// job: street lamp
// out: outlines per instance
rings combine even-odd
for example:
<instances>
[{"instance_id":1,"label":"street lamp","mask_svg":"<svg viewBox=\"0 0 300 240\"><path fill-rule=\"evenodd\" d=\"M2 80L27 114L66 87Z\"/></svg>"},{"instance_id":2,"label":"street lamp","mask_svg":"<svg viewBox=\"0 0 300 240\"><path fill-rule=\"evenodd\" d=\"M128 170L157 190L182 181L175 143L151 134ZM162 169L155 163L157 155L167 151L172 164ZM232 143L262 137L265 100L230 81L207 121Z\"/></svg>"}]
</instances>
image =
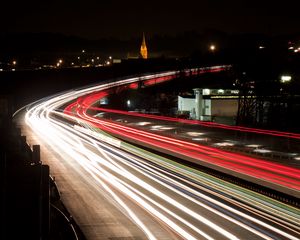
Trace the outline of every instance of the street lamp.
<instances>
[{"instance_id":1,"label":"street lamp","mask_svg":"<svg viewBox=\"0 0 300 240\"><path fill-rule=\"evenodd\" d=\"M211 51L215 51L216 47L216 46L212 44L212 46L211 44L209 48Z\"/></svg>"},{"instance_id":2,"label":"street lamp","mask_svg":"<svg viewBox=\"0 0 300 240\"><path fill-rule=\"evenodd\" d=\"M287 83L291 81L292 77L289 75L282 75L280 79L280 82L283 83Z\"/></svg>"}]
</instances>

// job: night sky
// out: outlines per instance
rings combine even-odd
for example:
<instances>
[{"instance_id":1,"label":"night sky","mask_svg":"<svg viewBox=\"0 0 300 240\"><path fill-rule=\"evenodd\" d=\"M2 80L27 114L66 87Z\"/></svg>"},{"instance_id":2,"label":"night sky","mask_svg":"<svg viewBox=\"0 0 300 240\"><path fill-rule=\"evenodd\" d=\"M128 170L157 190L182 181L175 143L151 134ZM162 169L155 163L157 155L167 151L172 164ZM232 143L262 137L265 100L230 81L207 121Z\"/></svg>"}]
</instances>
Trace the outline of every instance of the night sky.
<instances>
[{"instance_id":1,"label":"night sky","mask_svg":"<svg viewBox=\"0 0 300 240\"><path fill-rule=\"evenodd\" d=\"M0 16L1 24L0 33L41 32L62 33L68 35L73 35L91 39L96 39L106 37L118 37L124 39L139 36L144 31L147 35L160 34L176 34L185 31L204 31L208 29L215 29L230 33L262 33L270 35L287 34L300 32L300 16L298 8L292 1L259 1L229 0L225 1L217 0L186 0L182 1L158 0L145 1L129 0L114 1L92 0L54 0L50 1L44 0L33 0L23 1L7 1L1 4L1 12Z\"/></svg>"}]
</instances>

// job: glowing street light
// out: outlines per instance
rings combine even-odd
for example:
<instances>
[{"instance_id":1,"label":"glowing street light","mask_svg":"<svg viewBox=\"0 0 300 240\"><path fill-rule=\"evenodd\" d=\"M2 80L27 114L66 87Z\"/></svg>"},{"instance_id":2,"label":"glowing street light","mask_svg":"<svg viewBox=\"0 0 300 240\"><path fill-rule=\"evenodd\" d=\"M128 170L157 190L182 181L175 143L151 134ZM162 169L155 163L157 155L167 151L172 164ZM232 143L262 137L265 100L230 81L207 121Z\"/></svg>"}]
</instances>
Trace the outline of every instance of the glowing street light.
<instances>
[{"instance_id":1,"label":"glowing street light","mask_svg":"<svg viewBox=\"0 0 300 240\"><path fill-rule=\"evenodd\" d=\"M282 84L283 83L286 83L291 81L292 77L289 75L282 75L280 80Z\"/></svg>"},{"instance_id":2,"label":"glowing street light","mask_svg":"<svg viewBox=\"0 0 300 240\"><path fill-rule=\"evenodd\" d=\"M11 63L14 65L18 64L17 63L15 60Z\"/></svg>"},{"instance_id":3,"label":"glowing street light","mask_svg":"<svg viewBox=\"0 0 300 240\"><path fill-rule=\"evenodd\" d=\"M216 47L216 46L212 44L212 46L211 44L209 48L211 51L215 51Z\"/></svg>"}]
</instances>

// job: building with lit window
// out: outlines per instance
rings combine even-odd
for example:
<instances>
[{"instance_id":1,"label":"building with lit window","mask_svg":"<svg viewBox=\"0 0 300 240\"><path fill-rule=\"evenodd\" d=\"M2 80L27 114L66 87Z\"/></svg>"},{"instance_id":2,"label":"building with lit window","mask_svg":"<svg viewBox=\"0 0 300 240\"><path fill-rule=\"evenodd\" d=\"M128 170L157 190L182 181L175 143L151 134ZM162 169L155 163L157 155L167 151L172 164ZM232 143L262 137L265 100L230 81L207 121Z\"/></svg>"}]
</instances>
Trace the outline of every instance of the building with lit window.
<instances>
[{"instance_id":1,"label":"building with lit window","mask_svg":"<svg viewBox=\"0 0 300 240\"><path fill-rule=\"evenodd\" d=\"M214 121L234 124L237 115L238 109L239 90L219 89L205 89L195 88L194 91L194 96L190 97L178 96L178 113L188 112L191 119L201 120L206 121Z\"/></svg>"}]
</instances>

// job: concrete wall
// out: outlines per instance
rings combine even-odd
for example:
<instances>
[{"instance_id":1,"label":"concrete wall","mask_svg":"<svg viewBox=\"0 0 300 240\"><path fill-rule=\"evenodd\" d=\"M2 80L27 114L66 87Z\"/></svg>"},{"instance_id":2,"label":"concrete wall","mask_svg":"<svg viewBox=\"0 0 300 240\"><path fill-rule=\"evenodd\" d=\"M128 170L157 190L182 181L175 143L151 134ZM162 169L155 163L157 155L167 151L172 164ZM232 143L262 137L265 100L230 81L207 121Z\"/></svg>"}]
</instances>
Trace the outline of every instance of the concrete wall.
<instances>
[{"instance_id":1,"label":"concrete wall","mask_svg":"<svg viewBox=\"0 0 300 240\"><path fill-rule=\"evenodd\" d=\"M189 111L191 112L194 107L195 110L195 99L193 98L184 98L180 96L178 96L178 110L181 111Z\"/></svg>"},{"instance_id":2,"label":"concrete wall","mask_svg":"<svg viewBox=\"0 0 300 240\"><path fill-rule=\"evenodd\" d=\"M203 114L207 116L211 116L211 100L209 99L204 99L203 102L204 100L203 109Z\"/></svg>"},{"instance_id":3,"label":"concrete wall","mask_svg":"<svg viewBox=\"0 0 300 240\"><path fill-rule=\"evenodd\" d=\"M237 115L238 105L238 100L234 99L221 99L223 100L217 99L212 99L211 102L211 115L214 116L233 117L234 117Z\"/></svg>"}]
</instances>

